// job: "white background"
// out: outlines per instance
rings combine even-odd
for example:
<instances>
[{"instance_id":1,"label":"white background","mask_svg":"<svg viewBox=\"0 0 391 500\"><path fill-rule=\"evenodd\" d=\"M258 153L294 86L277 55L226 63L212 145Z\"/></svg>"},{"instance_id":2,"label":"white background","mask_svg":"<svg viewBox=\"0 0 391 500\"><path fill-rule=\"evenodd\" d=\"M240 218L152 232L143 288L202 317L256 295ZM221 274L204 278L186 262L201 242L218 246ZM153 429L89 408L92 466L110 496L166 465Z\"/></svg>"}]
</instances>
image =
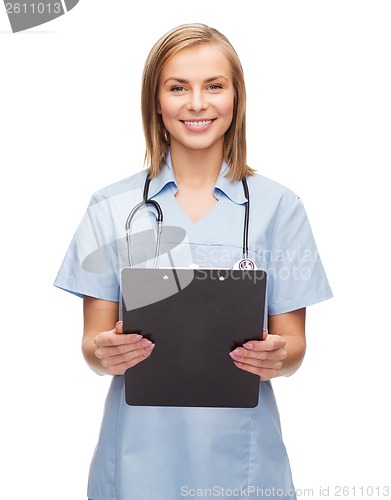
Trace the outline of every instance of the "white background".
<instances>
[{"instance_id":1,"label":"white background","mask_svg":"<svg viewBox=\"0 0 391 500\"><path fill-rule=\"evenodd\" d=\"M22 499L59 500L84 499L89 463L97 438L109 377L98 377L86 367L80 349L82 330L81 300L51 286L71 238L93 191L142 169L144 148L139 102L141 71L151 45L170 28L186 22L205 22L226 34L242 58L248 89L248 132L249 164L262 173L292 188L304 201L335 298L308 309L308 353L301 370L292 378L275 380L274 385L279 403L283 431L299 496L316 497L338 498L338 486L348 486L344 498L367 497L367 487L391 486L390 469L389 351L390 345L389 188L386 176L390 167L391 97L391 5L389 1L314 0L158 2L137 2L137 8L128 0L82 0L74 9L57 20L25 32L13 35L3 7L0 14L1 268L1 400L0 451L2 458L1 489L7 500Z\"/></svg>"}]
</instances>

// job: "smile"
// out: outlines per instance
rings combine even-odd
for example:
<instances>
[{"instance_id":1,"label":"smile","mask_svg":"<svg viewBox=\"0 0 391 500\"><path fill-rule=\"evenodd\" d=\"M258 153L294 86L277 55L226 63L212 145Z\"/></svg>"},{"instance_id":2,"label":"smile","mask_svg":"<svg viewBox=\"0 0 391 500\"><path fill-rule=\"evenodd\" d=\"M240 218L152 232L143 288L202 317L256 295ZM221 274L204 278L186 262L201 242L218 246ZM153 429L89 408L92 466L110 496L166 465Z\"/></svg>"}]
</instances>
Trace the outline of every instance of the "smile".
<instances>
[{"instance_id":1,"label":"smile","mask_svg":"<svg viewBox=\"0 0 391 500\"><path fill-rule=\"evenodd\" d=\"M192 127L204 127L211 124L214 121L211 119L209 120L190 121L188 121L182 120L185 125Z\"/></svg>"}]
</instances>

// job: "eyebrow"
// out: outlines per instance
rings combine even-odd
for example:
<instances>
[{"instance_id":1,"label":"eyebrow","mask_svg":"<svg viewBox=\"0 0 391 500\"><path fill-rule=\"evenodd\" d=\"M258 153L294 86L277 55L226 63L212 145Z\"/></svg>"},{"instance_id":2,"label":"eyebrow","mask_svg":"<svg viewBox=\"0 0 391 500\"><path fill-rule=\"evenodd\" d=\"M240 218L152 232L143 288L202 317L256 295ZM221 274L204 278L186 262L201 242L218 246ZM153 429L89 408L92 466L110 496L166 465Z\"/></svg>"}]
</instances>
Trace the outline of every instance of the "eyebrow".
<instances>
[{"instance_id":1,"label":"eyebrow","mask_svg":"<svg viewBox=\"0 0 391 500\"><path fill-rule=\"evenodd\" d=\"M216 75L205 80L203 83L209 83L216 80L223 79L227 81L228 83L228 78L223 75ZM172 80L180 83L187 84L190 82L186 80L186 79L174 77L170 77L164 81L163 85L165 85L168 81Z\"/></svg>"}]
</instances>

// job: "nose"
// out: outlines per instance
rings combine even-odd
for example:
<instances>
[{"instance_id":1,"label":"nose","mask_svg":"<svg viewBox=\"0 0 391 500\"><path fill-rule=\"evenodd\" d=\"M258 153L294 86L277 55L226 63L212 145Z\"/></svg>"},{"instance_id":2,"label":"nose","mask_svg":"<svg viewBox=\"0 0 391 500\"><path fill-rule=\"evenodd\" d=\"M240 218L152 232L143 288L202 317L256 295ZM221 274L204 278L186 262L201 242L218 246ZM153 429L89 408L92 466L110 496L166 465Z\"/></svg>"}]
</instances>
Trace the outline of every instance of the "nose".
<instances>
[{"instance_id":1,"label":"nose","mask_svg":"<svg viewBox=\"0 0 391 500\"><path fill-rule=\"evenodd\" d=\"M204 94L199 90L193 90L189 95L189 99L187 105L187 109L190 111L199 112L207 108L207 103Z\"/></svg>"}]
</instances>

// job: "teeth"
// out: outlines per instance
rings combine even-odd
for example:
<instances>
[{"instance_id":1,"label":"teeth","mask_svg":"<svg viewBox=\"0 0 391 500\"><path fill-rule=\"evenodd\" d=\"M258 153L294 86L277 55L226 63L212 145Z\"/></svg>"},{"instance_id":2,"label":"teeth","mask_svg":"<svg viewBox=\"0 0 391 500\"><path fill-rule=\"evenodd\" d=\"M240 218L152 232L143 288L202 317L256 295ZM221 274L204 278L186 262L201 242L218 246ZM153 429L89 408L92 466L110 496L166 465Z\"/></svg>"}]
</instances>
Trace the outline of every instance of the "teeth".
<instances>
[{"instance_id":1,"label":"teeth","mask_svg":"<svg viewBox=\"0 0 391 500\"><path fill-rule=\"evenodd\" d=\"M213 120L207 120L205 121L184 121L184 122L187 126L200 127L208 125L213 122L211 121Z\"/></svg>"}]
</instances>

